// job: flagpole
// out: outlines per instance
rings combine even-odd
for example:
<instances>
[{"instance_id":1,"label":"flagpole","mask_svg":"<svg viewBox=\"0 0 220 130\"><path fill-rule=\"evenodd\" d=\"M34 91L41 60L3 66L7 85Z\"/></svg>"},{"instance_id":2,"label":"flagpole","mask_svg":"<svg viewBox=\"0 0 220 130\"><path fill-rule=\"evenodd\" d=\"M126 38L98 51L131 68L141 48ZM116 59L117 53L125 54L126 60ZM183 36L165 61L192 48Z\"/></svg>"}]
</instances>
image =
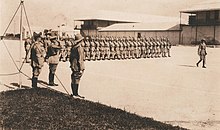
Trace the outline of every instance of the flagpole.
<instances>
[{"instance_id":1,"label":"flagpole","mask_svg":"<svg viewBox=\"0 0 220 130\"><path fill-rule=\"evenodd\" d=\"M22 16L23 12L23 2L25 1L21 0L21 8L20 23L20 45L19 60L19 67L21 67L22 61L22 53L21 55L22 51L21 53L22 49L22 45L23 45L22 41L23 37L22 33L23 31L22 32L23 28ZM22 83L21 70L19 70L19 88L21 88L22 87Z\"/></svg>"}]
</instances>

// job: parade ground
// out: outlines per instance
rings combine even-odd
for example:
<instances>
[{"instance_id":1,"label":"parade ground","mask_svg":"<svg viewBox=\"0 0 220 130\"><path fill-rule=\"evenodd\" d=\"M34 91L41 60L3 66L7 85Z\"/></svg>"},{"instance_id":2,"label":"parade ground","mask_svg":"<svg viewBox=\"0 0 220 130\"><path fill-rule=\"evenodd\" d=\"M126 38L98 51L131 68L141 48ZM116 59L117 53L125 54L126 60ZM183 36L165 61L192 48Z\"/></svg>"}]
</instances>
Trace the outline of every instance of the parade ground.
<instances>
[{"instance_id":1,"label":"parade ground","mask_svg":"<svg viewBox=\"0 0 220 130\"><path fill-rule=\"evenodd\" d=\"M199 59L197 52L197 47L193 46L174 46L171 50L171 57L163 58L148 58L124 60L112 60L90 61L85 61L86 69L81 80L80 85L79 93L87 98L86 100L97 102L113 107L122 109L141 116L150 117L160 121L175 125L178 125L189 129L208 130L214 130L220 128L220 48L207 48L207 69L202 68L202 64L198 67L196 67L196 63ZM24 45L20 46L18 41L0 41L0 91L18 89L19 77L18 71L15 66L11 58L12 57L19 68L19 63L20 47L21 49L22 60L24 60ZM70 82L71 71L69 67L69 62L60 62L58 66L56 74L58 79L54 80L60 85L52 89L65 93L71 93ZM27 76L21 75L22 88L31 87L31 81L32 71L29 63L25 63L21 70ZM48 80L49 66L45 63L39 78L40 82L39 87L46 87ZM4 44L8 47L11 57L10 57Z\"/></svg>"}]
</instances>

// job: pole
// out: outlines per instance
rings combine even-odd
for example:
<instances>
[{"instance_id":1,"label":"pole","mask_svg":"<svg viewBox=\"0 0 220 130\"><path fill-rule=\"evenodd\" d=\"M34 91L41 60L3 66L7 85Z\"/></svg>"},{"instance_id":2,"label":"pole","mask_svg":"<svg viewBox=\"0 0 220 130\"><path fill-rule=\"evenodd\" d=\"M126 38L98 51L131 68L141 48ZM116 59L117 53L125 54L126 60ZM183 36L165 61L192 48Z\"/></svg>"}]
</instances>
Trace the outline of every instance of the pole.
<instances>
[{"instance_id":1,"label":"pole","mask_svg":"<svg viewBox=\"0 0 220 130\"><path fill-rule=\"evenodd\" d=\"M216 33L216 25L214 25L214 43L215 45Z\"/></svg>"},{"instance_id":2,"label":"pole","mask_svg":"<svg viewBox=\"0 0 220 130\"><path fill-rule=\"evenodd\" d=\"M180 19L179 32L179 46L181 43L181 33L182 29L181 22L181 11L180 14Z\"/></svg>"},{"instance_id":3,"label":"pole","mask_svg":"<svg viewBox=\"0 0 220 130\"><path fill-rule=\"evenodd\" d=\"M19 67L21 67L22 57L21 53L22 47L22 40L23 36L22 34L23 30L22 32L23 28L22 19L22 15L23 11L22 13L23 7L23 2L25 1L21 0L21 9L20 22L20 47L19 60ZM19 88L21 88L22 84L21 70L19 70Z\"/></svg>"}]
</instances>

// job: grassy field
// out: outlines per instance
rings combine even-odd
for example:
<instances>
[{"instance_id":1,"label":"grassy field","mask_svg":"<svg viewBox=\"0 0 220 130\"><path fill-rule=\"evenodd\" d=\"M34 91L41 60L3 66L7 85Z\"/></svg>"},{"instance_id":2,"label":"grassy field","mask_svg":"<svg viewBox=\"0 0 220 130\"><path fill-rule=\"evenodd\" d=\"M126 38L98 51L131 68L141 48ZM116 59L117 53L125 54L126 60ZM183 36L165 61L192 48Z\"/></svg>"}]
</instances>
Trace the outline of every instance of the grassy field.
<instances>
[{"instance_id":1,"label":"grassy field","mask_svg":"<svg viewBox=\"0 0 220 130\"><path fill-rule=\"evenodd\" d=\"M0 118L2 122L2 126L7 128L23 130L27 129L48 130L62 129L62 130L85 129L115 129L132 130L136 129L155 130L183 130L183 128L170 126L171 125L156 121L151 118L141 117L137 115L129 113L125 111L120 109L116 109L112 107L89 101L77 99L72 98L62 93L52 90L44 88L38 89L28 89L8 91L0 93L0 102L1 100L0 109L1 114Z\"/></svg>"}]
</instances>

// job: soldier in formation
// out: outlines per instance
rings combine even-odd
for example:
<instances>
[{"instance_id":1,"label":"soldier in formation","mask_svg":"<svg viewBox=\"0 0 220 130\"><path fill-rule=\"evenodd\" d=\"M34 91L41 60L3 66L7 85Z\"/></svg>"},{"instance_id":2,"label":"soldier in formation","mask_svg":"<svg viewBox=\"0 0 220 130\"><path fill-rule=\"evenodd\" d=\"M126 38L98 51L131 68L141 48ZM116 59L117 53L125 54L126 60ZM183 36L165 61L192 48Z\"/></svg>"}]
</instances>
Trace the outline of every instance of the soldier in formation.
<instances>
[{"instance_id":1,"label":"soldier in formation","mask_svg":"<svg viewBox=\"0 0 220 130\"><path fill-rule=\"evenodd\" d=\"M171 44L168 38L162 37L158 38L148 37L150 38L144 37L136 39L133 37L115 37L109 36L105 37L99 36L92 36L90 37L86 37L82 46L84 49L84 60L89 60L87 61L94 60L116 60L116 59L120 60L129 59L150 58L170 57L170 54ZM67 51L68 53L68 48Z\"/></svg>"}]
</instances>

